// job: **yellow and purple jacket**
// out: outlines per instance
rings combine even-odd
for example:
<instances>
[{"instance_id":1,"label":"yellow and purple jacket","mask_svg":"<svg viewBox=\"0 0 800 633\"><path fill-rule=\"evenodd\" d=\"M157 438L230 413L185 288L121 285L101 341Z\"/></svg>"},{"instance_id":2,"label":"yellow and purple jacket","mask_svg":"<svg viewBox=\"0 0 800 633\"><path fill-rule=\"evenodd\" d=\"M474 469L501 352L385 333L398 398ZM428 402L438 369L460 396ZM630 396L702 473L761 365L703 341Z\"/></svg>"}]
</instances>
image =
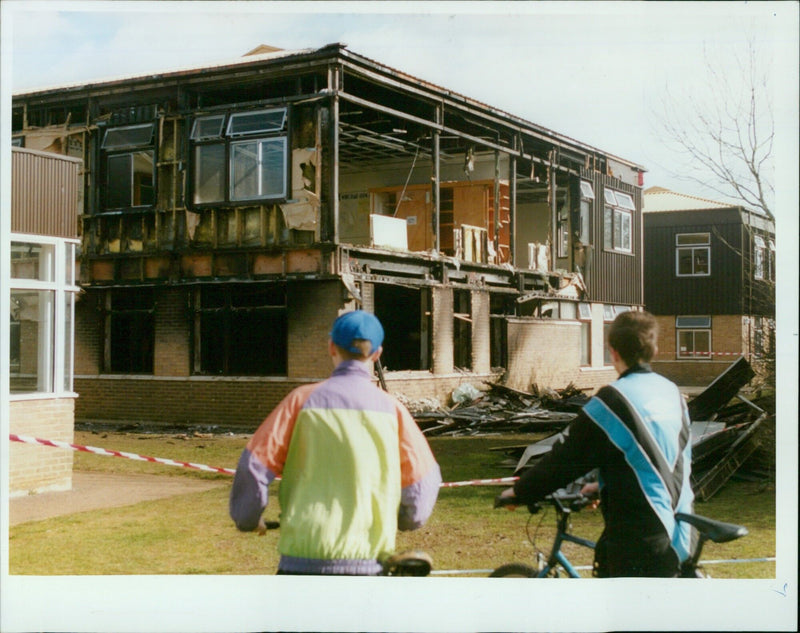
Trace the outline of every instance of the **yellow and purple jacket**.
<instances>
[{"instance_id":1,"label":"yellow and purple jacket","mask_svg":"<svg viewBox=\"0 0 800 633\"><path fill-rule=\"evenodd\" d=\"M425 524L433 509L441 482L441 473L427 442L407 409L396 398L376 388L364 362L346 361L338 365L328 380L294 389L262 423L240 457L230 497L230 514L240 531L255 530L268 500L267 486L277 477L281 477L279 496L281 511L281 533L277 547L281 555L279 570L300 573L371 575L381 572L380 560L394 552L397 529L410 530Z\"/></svg>"}]
</instances>

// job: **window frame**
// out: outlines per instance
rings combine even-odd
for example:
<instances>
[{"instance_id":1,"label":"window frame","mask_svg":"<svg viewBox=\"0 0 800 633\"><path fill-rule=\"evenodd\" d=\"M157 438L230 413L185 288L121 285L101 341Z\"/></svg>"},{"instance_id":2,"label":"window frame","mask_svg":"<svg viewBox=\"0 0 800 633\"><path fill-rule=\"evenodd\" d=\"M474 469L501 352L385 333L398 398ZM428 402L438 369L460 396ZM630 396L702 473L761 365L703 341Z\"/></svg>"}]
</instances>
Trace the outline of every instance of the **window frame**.
<instances>
[{"instance_id":1,"label":"window frame","mask_svg":"<svg viewBox=\"0 0 800 633\"><path fill-rule=\"evenodd\" d=\"M11 253L15 244L24 244L46 246L49 250L48 271L44 274L40 271L36 278L28 277L13 277L13 271L9 270L9 300L14 291L51 293L51 305L45 318L50 322L45 323L46 336L44 340L49 347L43 351L37 349L37 357L46 356L48 360L42 367L37 360L37 386L36 390L12 391L9 384L9 399L14 400L37 399L59 397L76 397L74 390L74 363L75 299L80 290L75 281L75 257L81 240L19 233L10 233L8 242ZM47 372L47 377L40 376L41 372ZM11 369L9 357L9 374Z\"/></svg>"},{"instance_id":2,"label":"window frame","mask_svg":"<svg viewBox=\"0 0 800 633\"><path fill-rule=\"evenodd\" d=\"M764 239L761 235L757 234L753 236L753 278L757 280L768 280L768 275L764 273L769 270L769 253L767 245Z\"/></svg>"},{"instance_id":3,"label":"window frame","mask_svg":"<svg viewBox=\"0 0 800 633\"><path fill-rule=\"evenodd\" d=\"M155 208L156 204L157 178L156 162L157 146L157 128L155 120L151 122L105 127L100 144L103 194L101 200L101 212L137 211ZM125 187L129 193L128 204L116 204L117 197L114 198L115 204L111 204L112 181L112 161L117 161L122 158L127 158L129 162L127 169L129 177ZM109 145L109 135L125 131L150 128L148 143L129 141ZM136 173L149 174L149 187L151 191L150 199L146 203L141 203L141 190L140 194L140 202L136 204ZM149 153L150 168L149 172L136 172L136 156ZM115 196L119 195L118 191L119 187L114 186ZM120 176L123 183L125 176Z\"/></svg>"},{"instance_id":4,"label":"window frame","mask_svg":"<svg viewBox=\"0 0 800 633\"><path fill-rule=\"evenodd\" d=\"M581 330L580 353L580 365L583 367L590 367L592 359L592 311L591 304L586 302L579 302L577 305L577 320L579 321Z\"/></svg>"},{"instance_id":5,"label":"window frame","mask_svg":"<svg viewBox=\"0 0 800 633\"><path fill-rule=\"evenodd\" d=\"M633 214L635 210L635 204L631 195L620 191L605 187L603 191L603 250L620 254L633 255L634 234L633 219Z\"/></svg>"},{"instance_id":6,"label":"window frame","mask_svg":"<svg viewBox=\"0 0 800 633\"><path fill-rule=\"evenodd\" d=\"M290 145L291 111L288 105L276 107L261 107L248 110L231 110L210 112L194 117L189 135L191 163L190 182L190 199L192 208L202 208L216 206L234 206L268 202L280 202L288 199L291 189L291 149ZM255 167L256 195L240 194L236 190L235 170L243 164L234 159L242 154L239 148L256 143ZM281 172L275 177L280 186L276 188L269 188L270 176L274 169L265 169L265 159L270 145L280 144L279 152L283 155L280 161ZM202 181L200 169L203 164L203 148L216 147L222 149L221 164L216 172L210 171ZM280 120L270 125L266 124L252 129L236 130L236 122L262 113L267 114L280 113ZM203 189L203 182L218 177L219 183L211 185L215 191L212 196L220 199L198 199L199 192ZM219 121L219 125L206 132L201 132L201 126L213 121Z\"/></svg>"},{"instance_id":7,"label":"window frame","mask_svg":"<svg viewBox=\"0 0 800 633\"><path fill-rule=\"evenodd\" d=\"M711 251L711 236L710 232L697 232L693 233L675 233L675 277L710 277L712 272ZM704 250L706 254L706 272L695 272L696 268L696 252L702 252ZM690 253L692 268L691 272L681 272L681 254ZM696 242L681 244L679 239L689 236L705 236L705 242Z\"/></svg>"},{"instance_id":8,"label":"window frame","mask_svg":"<svg viewBox=\"0 0 800 633\"><path fill-rule=\"evenodd\" d=\"M680 360L709 361L713 358L712 320L712 316L694 315L675 316L675 332L676 358ZM696 341L698 333L707 336L708 344L708 350L705 352L696 352ZM682 352L681 340L681 334L691 334L692 342L692 351ZM680 323L683 319L684 323Z\"/></svg>"}]
</instances>

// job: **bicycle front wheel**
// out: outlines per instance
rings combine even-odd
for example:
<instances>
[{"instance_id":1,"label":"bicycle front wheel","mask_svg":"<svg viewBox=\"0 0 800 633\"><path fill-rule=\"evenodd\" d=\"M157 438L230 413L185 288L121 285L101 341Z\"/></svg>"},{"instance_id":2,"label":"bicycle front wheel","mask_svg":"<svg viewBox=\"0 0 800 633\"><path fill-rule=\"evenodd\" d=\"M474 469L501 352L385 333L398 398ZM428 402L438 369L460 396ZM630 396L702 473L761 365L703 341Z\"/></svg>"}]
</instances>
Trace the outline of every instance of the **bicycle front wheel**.
<instances>
[{"instance_id":1,"label":"bicycle front wheel","mask_svg":"<svg viewBox=\"0 0 800 633\"><path fill-rule=\"evenodd\" d=\"M501 566L494 570L489 576L490 578L505 577L534 578L538 576L538 571L528 565L520 563L509 563Z\"/></svg>"}]
</instances>

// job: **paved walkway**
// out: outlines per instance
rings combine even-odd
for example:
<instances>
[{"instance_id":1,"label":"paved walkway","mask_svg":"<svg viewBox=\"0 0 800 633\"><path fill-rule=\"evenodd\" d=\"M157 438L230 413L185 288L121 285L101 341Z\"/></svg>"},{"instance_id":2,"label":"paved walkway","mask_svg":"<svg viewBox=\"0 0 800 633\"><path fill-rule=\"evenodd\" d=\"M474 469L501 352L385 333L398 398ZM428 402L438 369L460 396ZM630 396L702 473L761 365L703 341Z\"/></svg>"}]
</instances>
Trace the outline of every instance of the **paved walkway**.
<instances>
[{"instance_id":1,"label":"paved walkway","mask_svg":"<svg viewBox=\"0 0 800 633\"><path fill-rule=\"evenodd\" d=\"M12 498L9 502L9 526L32 521L36 521L79 512L130 505L143 501L159 499L177 495L203 491L230 484L219 481L205 481L186 477L139 474L127 475L107 473L93 473L73 471L72 491L48 492Z\"/></svg>"}]
</instances>

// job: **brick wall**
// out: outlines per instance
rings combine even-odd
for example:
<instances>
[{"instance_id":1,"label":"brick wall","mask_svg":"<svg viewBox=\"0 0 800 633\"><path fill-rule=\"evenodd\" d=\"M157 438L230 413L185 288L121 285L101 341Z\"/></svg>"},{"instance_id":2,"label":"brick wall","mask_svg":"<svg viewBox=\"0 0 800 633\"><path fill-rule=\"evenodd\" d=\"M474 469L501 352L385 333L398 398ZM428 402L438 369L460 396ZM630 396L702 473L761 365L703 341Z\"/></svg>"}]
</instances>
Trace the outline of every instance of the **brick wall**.
<instances>
[{"instance_id":1,"label":"brick wall","mask_svg":"<svg viewBox=\"0 0 800 633\"><path fill-rule=\"evenodd\" d=\"M654 370L681 386L707 386L741 356L746 353L746 340L743 330L743 318L739 315L712 315L711 340L711 347L714 354L710 359L677 359L677 331L675 325L676 315L656 315L659 326L659 352L651 364Z\"/></svg>"},{"instance_id":2,"label":"brick wall","mask_svg":"<svg viewBox=\"0 0 800 633\"><path fill-rule=\"evenodd\" d=\"M576 322L542 319L515 318L508 320L509 365L505 383L512 388L529 391L534 383L539 387L563 388L571 383L580 388L592 391L616 378L616 372L611 368L580 368L580 325Z\"/></svg>"},{"instance_id":3,"label":"brick wall","mask_svg":"<svg viewBox=\"0 0 800 633\"><path fill-rule=\"evenodd\" d=\"M153 372L155 376L189 376L191 372L191 356L190 343L191 323L188 307L190 299L189 290L178 288L161 288L156 295L156 302L157 308L155 312L154 329L155 336L154 345Z\"/></svg>"},{"instance_id":4,"label":"brick wall","mask_svg":"<svg viewBox=\"0 0 800 633\"><path fill-rule=\"evenodd\" d=\"M327 346L331 326L343 305L343 287L339 280L328 282L315 282L288 284L288 362L287 373L289 378L319 378L328 376L332 367L327 351Z\"/></svg>"},{"instance_id":5,"label":"brick wall","mask_svg":"<svg viewBox=\"0 0 800 633\"><path fill-rule=\"evenodd\" d=\"M103 345L102 347L103 327L102 313L98 308L98 303L101 293L90 291L79 295L75 307L75 335L74 370L75 374L82 374L95 375L99 374L102 363Z\"/></svg>"},{"instance_id":6,"label":"brick wall","mask_svg":"<svg viewBox=\"0 0 800 633\"><path fill-rule=\"evenodd\" d=\"M45 491L70 490L72 486L73 451L64 449L11 442L9 448L9 492L12 497ZM10 433L72 443L74 438L74 400L70 398L54 398L50 399L13 400L9 403Z\"/></svg>"}]
</instances>

